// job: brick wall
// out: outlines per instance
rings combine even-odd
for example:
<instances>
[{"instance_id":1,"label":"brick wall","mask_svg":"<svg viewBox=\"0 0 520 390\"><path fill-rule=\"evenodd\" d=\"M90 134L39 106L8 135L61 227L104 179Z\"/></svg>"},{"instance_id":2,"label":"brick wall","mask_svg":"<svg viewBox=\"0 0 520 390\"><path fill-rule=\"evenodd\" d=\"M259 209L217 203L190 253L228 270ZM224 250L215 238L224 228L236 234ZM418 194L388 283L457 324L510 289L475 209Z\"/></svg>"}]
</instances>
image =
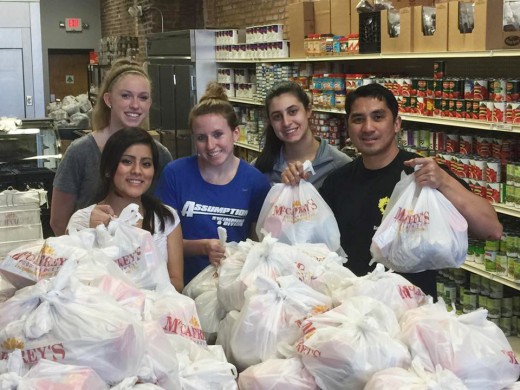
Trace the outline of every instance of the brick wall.
<instances>
[{"instance_id":1,"label":"brick wall","mask_svg":"<svg viewBox=\"0 0 520 390\"><path fill-rule=\"evenodd\" d=\"M147 34L161 32L161 11L163 16L164 31L200 28L204 28L204 22L202 6L203 0L105 0L101 0L101 16L102 36L138 36L140 51L139 60L144 59L144 38ZM136 18L132 17L128 12L129 6L140 5L144 9L151 7L149 10L144 12L142 17Z\"/></svg>"},{"instance_id":2,"label":"brick wall","mask_svg":"<svg viewBox=\"0 0 520 390\"><path fill-rule=\"evenodd\" d=\"M260 1L244 0L204 0L206 28L244 28L248 26L268 24L285 24L287 17L287 4L295 1L285 0L264 0Z\"/></svg>"},{"instance_id":3,"label":"brick wall","mask_svg":"<svg viewBox=\"0 0 520 390\"><path fill-rule=\"evenodd\" d=\"M223 28L243 28L247 26L267 24L285 24L287 16L287 4L298 0L145 0L101 0L101 24L103 37L120 35L139 36L140 60L144 54L144 35L161 31L161 18L157 8L163 13L164 31L198 28L218 29ZM141 18L134 18L128 12L128 8L137 4L144 8L151 7ZM284 33L287 40L287 28Z\"/></svg>"}]
</instances>

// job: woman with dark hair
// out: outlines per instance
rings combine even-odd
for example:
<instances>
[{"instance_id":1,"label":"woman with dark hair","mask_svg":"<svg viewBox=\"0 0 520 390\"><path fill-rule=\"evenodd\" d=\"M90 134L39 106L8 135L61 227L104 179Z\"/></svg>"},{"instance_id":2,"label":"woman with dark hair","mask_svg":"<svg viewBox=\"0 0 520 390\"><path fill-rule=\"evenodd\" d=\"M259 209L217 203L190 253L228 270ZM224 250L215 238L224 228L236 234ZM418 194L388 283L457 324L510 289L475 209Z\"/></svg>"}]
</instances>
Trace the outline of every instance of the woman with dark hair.
<instances>
[{"instance_id":1,"label":"woman with dark hair","mask_svg":"<svg viewBox=\"0 0 520 390\"><path fill-rule=\"evenodd\" d=\"M210 263L217 265L224 256L225 249L218 238L218 226L227 229L228 241L243 241L252 236L259 213L270 186L266 178L256 169L234 155L234 142L238 140L239 134L238 119L223 87L215 82L211 82L208 86L200 101L191 111L189 117L189 124L193 134L197 155L178 159L167 165L161 175L156 193L163 202L179 210L180 214L184 240L185 266L184 280L187 283Z\"/></svg>"},{"instance_id":2,"label":"woman with dark hair","mask_svg":"<svg viewBox=\"0 0 520 390\"><path fill-rule=\"evenodd\" d=\"M158 173L155 168L158 164L159 156L157 145L149 133L139 127L126 127L113 134L106 143L101 157L99 174L101 183L95 204L75 212L70 219L67 229L82 229L110 223L111 217L119 215L124 208L132 203L138 204L143 220L139 222L139 227L152 233L159 257L166 261L170 280L179 293L183 287L183 254L182 233L177 212L172 208L163 204L154 197L146 193Z\"/></svg>"},{"instance_id":3,"label":"woman with dark hair","mask_svg":"<svg viewBox=\"0 0 520 390\"><path fill-rule=\"evenodd\" d=\"M271 183L281 183L281 175L290 163L308 160L312 162L315 174L307 178L318 190L329 173L351 161L350 157L330 145L324 140L313 136L309 122L312 112L311 102L307 94L299 84L289 81L278 83L268 94L265 101L265 107L268 122L264 131L265 145L259 157L252 164L266 175Z\"/></svg>"},{"instance_id":4,"label":"woman with dark hair","mask_svg":"<svg viewBox=\"0 0 520 390\"><path fill-rule=\"evenodd\" d=\"M92 113L92 133L75 140L67 149L58 167L54 181L51 206L51 226L55 235L64 234L69 219L75 210L83 208L93 203L99 183L97 174L102 151L109 137L121 128L138 126L148 129L149 111L152 103L150 78L144 68L137 63L126 59L120 59L115 61L105 76L99 90L97 100ZM167 148L157 143L159 154L159 163L155 165L155 169L159 172L172 158Z\"/></svg>"}]
</instances>

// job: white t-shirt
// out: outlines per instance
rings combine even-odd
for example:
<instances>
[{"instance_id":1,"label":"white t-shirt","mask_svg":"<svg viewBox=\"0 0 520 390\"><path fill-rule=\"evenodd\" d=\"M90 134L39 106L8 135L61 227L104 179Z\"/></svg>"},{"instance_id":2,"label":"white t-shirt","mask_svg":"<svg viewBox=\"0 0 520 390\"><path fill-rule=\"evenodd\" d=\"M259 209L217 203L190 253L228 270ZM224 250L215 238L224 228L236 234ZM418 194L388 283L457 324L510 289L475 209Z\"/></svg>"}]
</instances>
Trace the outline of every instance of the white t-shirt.
<instances>
[{"instance_id":1,"label":"white t-shirt","mask_svg":"<svg viewBox=\"0 0 520 390\"><path fill-rule=\"evenodd\" d=\"M174 215L174 221L169 220L165 220L165 226L164 231L159 231L160 221L156 214L154 224L156 228L156 232L152 234L158 254L159 259L163 259L167 263L168 259L167 244L167 236L180 224L180 219L175 209L167 205L164 206ZM81 230L90 227L90 215L96 204L94 204L85 208L77 210L71 217L67 226L67 232L70 229Z\"/></svg>"}]
</instances>

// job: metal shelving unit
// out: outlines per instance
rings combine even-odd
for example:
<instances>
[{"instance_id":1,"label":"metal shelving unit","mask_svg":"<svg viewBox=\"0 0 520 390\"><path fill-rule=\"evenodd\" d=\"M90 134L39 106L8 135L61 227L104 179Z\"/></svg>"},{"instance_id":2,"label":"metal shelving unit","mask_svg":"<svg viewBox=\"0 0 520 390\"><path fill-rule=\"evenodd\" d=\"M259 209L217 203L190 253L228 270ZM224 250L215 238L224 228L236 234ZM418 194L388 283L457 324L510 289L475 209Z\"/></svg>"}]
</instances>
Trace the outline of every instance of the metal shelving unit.
<instances>
[{"instance_id":1,"label":"metal shelving unit","mask_svg":"<svg viewBox=\"0 0 520 390\"><path fill-rule=\"evenodd\" d=\"M259 62L272 63L303 62L345 61L374 60L397 59L448 59L452 58L456 59L479 58L483 58L520 57L520 50L491 50L489 51L450 52L407 53L400 53L384 54L380 53L364 54L357 54L342 56L337 55L323 56L313 56L297 58L290 57L288 58L254 58L232 59L216 59L220 63L255 63Z\"/></svg>"}]
</instances>

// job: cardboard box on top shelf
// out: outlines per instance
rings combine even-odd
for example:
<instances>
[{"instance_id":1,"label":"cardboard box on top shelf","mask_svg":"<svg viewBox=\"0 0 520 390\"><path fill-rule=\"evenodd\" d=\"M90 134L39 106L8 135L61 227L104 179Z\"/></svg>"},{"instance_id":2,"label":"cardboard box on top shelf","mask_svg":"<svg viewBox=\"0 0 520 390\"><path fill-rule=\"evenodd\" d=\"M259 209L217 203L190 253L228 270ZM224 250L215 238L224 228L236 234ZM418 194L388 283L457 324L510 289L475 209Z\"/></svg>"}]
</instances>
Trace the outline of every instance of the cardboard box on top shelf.
<instances>
[{"instance_id":1,"label":"cardboard box on top shelf","mask_svg":"<svg viewBox=\"0 0 520 390\"><path fill-rule=\"evenodd\" d=\"M442 1L436 0L438 1L432 0L391 0L392 5L396 8L399 9L407 7L420 6L433 6L433 5Z\"/></svg>"},{"instance_id":2,"label":"cardboard box on top shelf","mask_svg":"<svg viewBox=\"0 0 520 390\"><path fill-rule=\"evenodd\" d=\"M384 9L381 13L381 53L408 53L413 51L413 24L414 18L413 7L406 7L398 9L400 22L399 35L397 36L392 36L389 23L389 11Z\"/></svg>"},{"instance_id":3,"label":"cardboard box on top shelf","mask_svg":"<svg viewBox=\"0 0 520 390\"><path fill-rule=\"evenodd\" d=\"M357 10L357 6L359 2L358 0L350 0L350 32L353 33L359 33L359 18Z\"/></svg>"},{"instance_id":4,"label":"cardboard box on top shelf","mask_svg":"<svg viewBox=\"0 0 520 390\"><path fill-rule=\"evenodd\" d=\"M435 31L433 31L432 35L424 35L429 33L424 29L423 14L424 10L428 11L428 7L420 6L413 7L414 16L413 23L414 45L414 52L445 52L448 48L448 6L447 1L443 2L437 1L435 8Z\"/></svg>"},{"instance_id":5,"label":"cardboard box on top shelf","mask_svg":"<svg viewBox=\"0 0 520 390\"><path fill-rule=\"evenodd\" d=\"M290 42L290 57L299 58L306 56L304 44L305 35L311 34L315 32L314 13L314 2L299 2L297 3L289 4L288 7L289 40Z\"/></svg>"},{"instance_id":6,"label":"cardboard box on top shelf","mask_svg":"<svg viewBox=\"0 0 520 390\"><path fill-rule=\"evenodd\" d=\"M350 0L350 29L352 33L359 33L359 18L357 10L357 7L361 0ZM435 0L391 0L392 5L397 9L405 7L408 7L420 5L433 5ZM375 1L369 0L369 3L373 5ZM448 1L446 0L436 0L439 1Z\"/></svg>"},{"instance_id":7,"label":"cardboard box on top shelf","mask_svg":"<svg viewBox=\"0 0 520 390\"><path fill-rule=\"evenodd\" d=\"M335 35L342 36L348 36L351 31L351 2L356 0L330 0L331 29L331 33Z\"/></svg>"},{"instance_id":8,"label":"cardboard box on top shelf","mask_svg":"<svg viewBox=\"0 0 520 390\"><path fill-rule=\"evenodd\" d=\"M330 0L319 0L313 2L314 8L315 33L322 34L331 34L331 5Z\"/></svg>"},{"instance_id":9,"label":"cardboard box on top shelf","mask_svg":"<svg viewBox=\"0 0 520 390\"><path fill-rule=\"evenodd\" d=\"M497 49L514 49L520 47L520 42L519 31L507 32L503 32L503 3L495 0L458 0L449 2L448 29L448 51L483 51ZM469 26L459 22L459 10L463 7L470 7L473 11L474 24ZM468 28L468 32L464 32L464 28ZM516 46L513 41L517 42Z\"/></svg>"}]
</instances>

